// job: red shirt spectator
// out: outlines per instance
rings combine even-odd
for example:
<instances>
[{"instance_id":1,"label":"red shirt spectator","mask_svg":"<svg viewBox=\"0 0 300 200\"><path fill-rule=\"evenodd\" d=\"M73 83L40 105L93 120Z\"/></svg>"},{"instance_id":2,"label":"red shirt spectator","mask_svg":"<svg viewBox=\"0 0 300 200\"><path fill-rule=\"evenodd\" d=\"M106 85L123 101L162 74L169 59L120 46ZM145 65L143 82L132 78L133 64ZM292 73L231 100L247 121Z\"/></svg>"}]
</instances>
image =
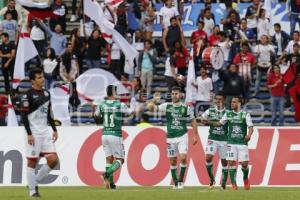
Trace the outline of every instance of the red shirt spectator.
<instances>
[{"instance_id":1,"label":"red shirt spectator","mask_svg":"<svg viewBox=\"0 0 300 200\"><path fill-rule=\"evenodd\" d=\"M218 45L220 41L218 36L214 34L212 34L208 39L209 44L210 46L214 46Z\"/></svg>"},{"instance_id":2,"label":"red shirt spectator","mask_svg":"<svg viewBox=\"0 0 300 200\"><path fill-rule=\"evenodd\" d=\"M187 66L187 60L189 57L189 53L187 49L183 47L181 51L180 50L176 50L175 55L174 53L175 59L175 66L178 68L186 68Z\"/></svg>"},{"instance_id":3,"label":"red shirt spectator","mask_svg":"<svg viewBox=\"0 0 300 200\"><path fill-rule=\"evenodd\" d=\"M276 74L274 73L270 73L268 76L267 83L269 87L272 96L278 96L276 97L284 96L285 94L284 84L282 75L280 73ZM269 86L274 86L272 87Z\"/></svg>"},{"instance_id":4,"label":"red shirt spectator","mask_svg":"<svg viewBox=\"0 0 300 200\"><path fill-rule=\"evenodd\" d=\"M198 24L198 30L194 31L192 34L190 39L190 43L194 45L193 46L194 56L198 56L201 55L201 51L202 50L203 50L207 43L208 39L207 35L203 29L204 23L201 21L199 21ZM199 49L199 40L203 40L201 42L202 44L200 48L201 48L200 52Z\"/></svg>"}]
</instances>

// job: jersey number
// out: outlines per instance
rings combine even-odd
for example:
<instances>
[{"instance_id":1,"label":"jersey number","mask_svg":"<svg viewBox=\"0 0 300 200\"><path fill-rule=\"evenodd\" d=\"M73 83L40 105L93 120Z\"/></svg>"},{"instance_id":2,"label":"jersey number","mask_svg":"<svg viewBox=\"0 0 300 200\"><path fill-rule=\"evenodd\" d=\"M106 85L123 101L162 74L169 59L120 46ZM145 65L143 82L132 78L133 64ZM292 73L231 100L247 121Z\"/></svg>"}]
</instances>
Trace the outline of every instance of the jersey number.
<instances>
[{"instance_id":1,"label":"jersey number","mask_svg":"<svg viewBox=\"0 0 300 200\"><path fill-rule=\"evenodd\" d=\"M105 114L104 117L104 126L107 127L115 127L114 120L114 115L112 114ZM109 122L110 120L110 124Z\"/></svg>"}]
</instances>

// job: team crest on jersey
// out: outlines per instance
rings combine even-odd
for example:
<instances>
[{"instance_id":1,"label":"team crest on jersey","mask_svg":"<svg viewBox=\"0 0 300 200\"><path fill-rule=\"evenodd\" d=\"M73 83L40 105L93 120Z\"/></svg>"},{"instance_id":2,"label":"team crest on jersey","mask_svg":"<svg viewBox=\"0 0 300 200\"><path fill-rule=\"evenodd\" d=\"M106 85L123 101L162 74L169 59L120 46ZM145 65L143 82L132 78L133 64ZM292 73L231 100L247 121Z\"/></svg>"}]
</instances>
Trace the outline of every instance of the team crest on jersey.
<instances>
[{"instance_id":1,"label":"team crest on jersey","mask_svg":"<svg viewBox=\"0 0 300 200\"><path fill-rule=\"evenodd\" d=\"M184 114L185 113L185 109L183 108L181 108L181 113Z\"/></svg>"},{"instance_id":2,"label":"team crest on jersey","mask_svg":"<svg viewBox=\"0 0 300 200\"><path fill-rule=\"evenodd\" d=\"M227 145L227 151L231 151L231 146L229 145Z\"/></svg>"},{"instance_id":3,"label":"team crest on jersey","mask_svg":"<svg viewBox=\"0 0 300 200\"><path fill-rule=\"evenodd\" d=\"M35 151L33 150L31 153L32 157L33 156L35 155Z\"/></svg>"}]
</instances>

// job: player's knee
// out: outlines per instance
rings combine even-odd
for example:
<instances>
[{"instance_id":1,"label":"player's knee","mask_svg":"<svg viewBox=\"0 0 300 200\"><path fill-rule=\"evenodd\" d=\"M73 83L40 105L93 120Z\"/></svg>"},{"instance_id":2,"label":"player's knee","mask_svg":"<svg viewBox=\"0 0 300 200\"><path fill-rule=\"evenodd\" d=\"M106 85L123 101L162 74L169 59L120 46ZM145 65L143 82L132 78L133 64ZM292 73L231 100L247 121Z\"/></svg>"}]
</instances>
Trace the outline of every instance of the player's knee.
<instances>
[{"instance_id":1,"label":"player's knee","mask_svg":"<svg viewBox=\"0 0 300 200\"><path fill-rule=\"evenodd\" d=\"M38 159L27 159L27 167L31 168L35 168L37 164Z\"/></svg>"},{"instance_id":2,"label":"player's knee","mask_svg":"<svg viewBox=\"0 0 300 200\"><path fill-rule=\"evenodd\" d=\"M52 169L59 163L59 159L57 155L58 154L53 154L47 157L47 162L48 166Z\"/></svg>"},{"instance_id":3,"label":"player's knee","mask_svg":"<svg viewBox=\"0 0 300 200\"><path fill-rule=\"evenodd\" d=\"M170 165L175 166L177 165L177 159L175 158L171 158L170 161Z\"/></svg>"},{"instance_id":4,"label":"player's knee","mask_svg":"<svg viewBox=\"0 0 300 200\"><path fill-rule=\"evenodd\" d=\"M230 166L235 166L236 164L236 162L234 161L230 161L228 162Z\"/></svg>"},{"instance_id":5,"label":"player's knee","mask_svg":"<svg viewBox=\"0 0 300 200\"><path fill-rule=\"evenodd\" d=\"M210 163L211 161L212 163L213 157L212 155L206 155L206 162Z\"/></svg>"},{"instance_id":6,"label":"player's knee","mask_svg":"<svg viewBox=\"0 0 300 200\"><path fill-rule=\"evenodd\" d=\"M221 162L222 166L224 166L224 167L228 165L228 161L226 159L222 159Z\"/></svg>"},{"instance_id":7,"label":"player's knee","mask_svg":"<svg viewBox=\"0 0 300 200\"><path fill-rule=\"evenodd\" d=\"M241 163L242 167L243 168L245 169L248 168L248 162L243 162Z\"/></svg>"}]
</instances>

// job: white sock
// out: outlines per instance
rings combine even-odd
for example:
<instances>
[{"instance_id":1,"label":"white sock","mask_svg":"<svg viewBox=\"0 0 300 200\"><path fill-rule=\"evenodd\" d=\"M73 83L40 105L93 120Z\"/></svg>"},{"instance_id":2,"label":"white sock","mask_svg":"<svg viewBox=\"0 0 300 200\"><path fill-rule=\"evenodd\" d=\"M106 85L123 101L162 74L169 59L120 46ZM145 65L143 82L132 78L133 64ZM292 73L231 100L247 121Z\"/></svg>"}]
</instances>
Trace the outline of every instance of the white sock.
<instances>
[{"instance_id":1,"label":"white sock","mask_svg":"<svg viewBox=\"0 0 300 200\"><path fill-rule=\"evenodd\" d=\"M38 183L42 181L49 173L51 170L51 168L46 164L44 164L40 169L37 176L36 175L36 180Z\"/></svg>"},{"instance_id":2,"label":"white sock","mask_svg":"<svg viewBox=\"0 0 300 200\"><path fill-rule=\"evenodd\" d=\"M36 182L35 169L33 168L27 167L27 175L28 185L30 193L30 195L33 195L36 191L35 192Z\"/></svg>"}]
</instances>

